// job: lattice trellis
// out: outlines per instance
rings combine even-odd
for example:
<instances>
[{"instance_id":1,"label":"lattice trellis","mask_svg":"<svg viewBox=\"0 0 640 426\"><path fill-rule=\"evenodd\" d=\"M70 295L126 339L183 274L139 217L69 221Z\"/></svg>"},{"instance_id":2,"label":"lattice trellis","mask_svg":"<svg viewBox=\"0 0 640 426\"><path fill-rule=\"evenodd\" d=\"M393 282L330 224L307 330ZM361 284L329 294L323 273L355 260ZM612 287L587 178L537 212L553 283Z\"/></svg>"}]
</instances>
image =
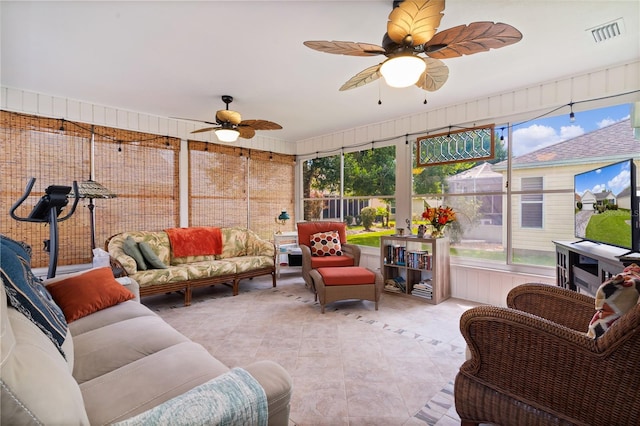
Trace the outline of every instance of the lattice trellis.
<instances>
[{"instance_id":1,"label":"lattice trellis","mask_svg":"<svg viewBox=\"0 0 640 426\"><path fill-rule=\"evenodd\" d=\"M495 124L483 126L421 137L416 140L417 150L416 163L417 167L423 167L443 164L476 160L490 159L494 158L495 149L494 138L494 130Z\"/></svg>"}]
</instances>

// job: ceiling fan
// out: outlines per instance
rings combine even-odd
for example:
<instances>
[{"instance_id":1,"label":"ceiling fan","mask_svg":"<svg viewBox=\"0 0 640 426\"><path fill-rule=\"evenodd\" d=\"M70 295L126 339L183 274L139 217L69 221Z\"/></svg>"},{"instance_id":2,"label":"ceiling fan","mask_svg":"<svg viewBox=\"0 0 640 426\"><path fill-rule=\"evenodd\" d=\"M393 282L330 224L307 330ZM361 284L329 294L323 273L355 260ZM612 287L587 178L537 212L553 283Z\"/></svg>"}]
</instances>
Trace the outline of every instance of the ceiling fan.
<instances>
[{"instance_id":1,"label":"ceiling fan","mask_svg":"<svg viewBox=\"0 0 640 426\"><path fill-rule=\"evenodd\" d=\"M315 50L328 53L356 56L369 56L383 55L389 58L358 73L340 87L340 92L365 85L383 76L388 85L395 87L407 87L413 84L427 91L435 91L442 87L448 78L449 68L439 59L444 59L473 54L514 44L522 39L522 34L515 28L507 24L482 21L454 27L437 33L445 6L445 0L405 0L393 2L394 7L388 18L387 31L383 37L382 46L367 43L344 41L305 41L304 45ZM426 57L418 56L424 53Z\"/></svg>"},{"instance_id":2,"label":"ceiling fan","mask_svg":"<svg viewBox=\"0 0 640 426\"><path fill-rule=\"evenodd\" d=\"M255 136L255 130L275 130L282 129L281 125L270 121L257 119L251 120L242 120L240 113L229 109L229 104L233 101L233 97L228 95L222 95L222 100L226 105L226 109L216 111L216 122L203 121L214 126L193 131L190 133L200 133L210 131L215 131L217 138L223 142L232 142L236 141L238 137L249 139Z\"/></svg>"}]
</instances>

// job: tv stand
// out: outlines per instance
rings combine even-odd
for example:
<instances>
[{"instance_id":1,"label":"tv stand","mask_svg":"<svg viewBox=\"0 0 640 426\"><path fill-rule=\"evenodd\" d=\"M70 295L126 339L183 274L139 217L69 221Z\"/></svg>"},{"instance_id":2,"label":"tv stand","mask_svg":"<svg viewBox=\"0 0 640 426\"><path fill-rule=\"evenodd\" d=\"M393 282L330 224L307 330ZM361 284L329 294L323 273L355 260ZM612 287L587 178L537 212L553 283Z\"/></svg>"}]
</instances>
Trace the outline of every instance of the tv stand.
<instances>
[{"instance_id":1,"label":"tv stand","mask_svg":"<svg viewBox=\"0 0 640 426\"><path fill-rule=\"evenodd\" d=\"M585 240L575 242L561 241L554 241L556 248L556 267L557 285L566 288L593 296L602 282L623 271L625 265L619 257L625 255L629 250L603 244L595 243Z\"/></svg>"}]
</instances>

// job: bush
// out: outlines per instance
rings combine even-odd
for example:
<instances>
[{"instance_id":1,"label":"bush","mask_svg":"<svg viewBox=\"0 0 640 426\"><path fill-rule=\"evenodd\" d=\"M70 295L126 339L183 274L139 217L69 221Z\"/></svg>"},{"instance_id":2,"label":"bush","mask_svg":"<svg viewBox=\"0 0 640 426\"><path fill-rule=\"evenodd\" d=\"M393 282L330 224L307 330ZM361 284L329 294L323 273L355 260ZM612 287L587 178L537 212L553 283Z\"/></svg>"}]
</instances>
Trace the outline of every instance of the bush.
<instances>
[{"instance_id":1,"label":"bush","mask_svg":"<svg viewBox=\"0 0 640 426\"><path fill-rule=\"evenodd\" d=\"M361 210L360 214L362 222L363 227L364 226L365 230L371 230L371 226L372 226L375 220L377 213L376 209L372 207L366 207Z\"/></svg>"}]
</instances>

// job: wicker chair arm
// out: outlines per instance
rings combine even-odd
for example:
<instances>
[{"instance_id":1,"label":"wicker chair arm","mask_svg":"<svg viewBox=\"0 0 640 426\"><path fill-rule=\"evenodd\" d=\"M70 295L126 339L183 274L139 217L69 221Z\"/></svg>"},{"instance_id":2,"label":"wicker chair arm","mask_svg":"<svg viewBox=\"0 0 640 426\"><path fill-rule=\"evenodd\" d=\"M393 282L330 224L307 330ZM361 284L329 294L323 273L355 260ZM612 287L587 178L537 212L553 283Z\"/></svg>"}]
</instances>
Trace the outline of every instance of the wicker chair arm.
<instances>
[{"instance_id":1,"label":"wicker chair arm","mask_svg":"<svg viewBox=\"0 0 640 426\"><path fill-rule=\"evenodd\" d=\"M309 274L311 270L311 251L309 246L302 244L299 245L302 255L301 257L302 261L302 276L305 282L306 287L313 291L315 294L315 289L313 285L313 281Z\"/></svg>"},{"instance_id":2,"label":"wicker chair arm","mask_svg":"<svg viewBox=\"0 0 640 426\"><path fill-rule=\"evenodd\" d=\"M594 420L603 418L603 414L584 410L601 410L603 395L634 395L640 382L640 371L635 367L640 361L637 348L639 343L638 309L634 312L635 318L622 318L599 340L590 339L583 333L528 313L509 308L486 306L480 306L467 311L461 316L460 329L471 351L471 358L460 367L460 374L475 382L481 383L502 395L509 395L530 406L541 408L550 413L562 413L569 418L580 419L591 418L585 423L606 424ZM633 404L636 410L640 404Z\"/></svg>"},{"instance_id":3,"label":"wicker chair arm","mask_svg":"<svg viewBox=\"0 0 640 426\"><path fill-rule=\"evenodd\" d=\"M520 285L511 290L507 296L507 306L515 309L533 314L577 331L586 332L590 321L595 313L595 302L593 298L564 288L546 284L533 283Z\"/></svg>"},{"instance_id":4,"label":"wicker chair arm","mask_svg":"<svg viewBox=\"0 0 640 426\"><path fill-rule=\"evenodd\" d=\"M359 246L351 244L342 244L341 247L343 251L345 254L354 258L354 266L359 266L361 254L361 250Z\"/></svg>"}]
</instances>

